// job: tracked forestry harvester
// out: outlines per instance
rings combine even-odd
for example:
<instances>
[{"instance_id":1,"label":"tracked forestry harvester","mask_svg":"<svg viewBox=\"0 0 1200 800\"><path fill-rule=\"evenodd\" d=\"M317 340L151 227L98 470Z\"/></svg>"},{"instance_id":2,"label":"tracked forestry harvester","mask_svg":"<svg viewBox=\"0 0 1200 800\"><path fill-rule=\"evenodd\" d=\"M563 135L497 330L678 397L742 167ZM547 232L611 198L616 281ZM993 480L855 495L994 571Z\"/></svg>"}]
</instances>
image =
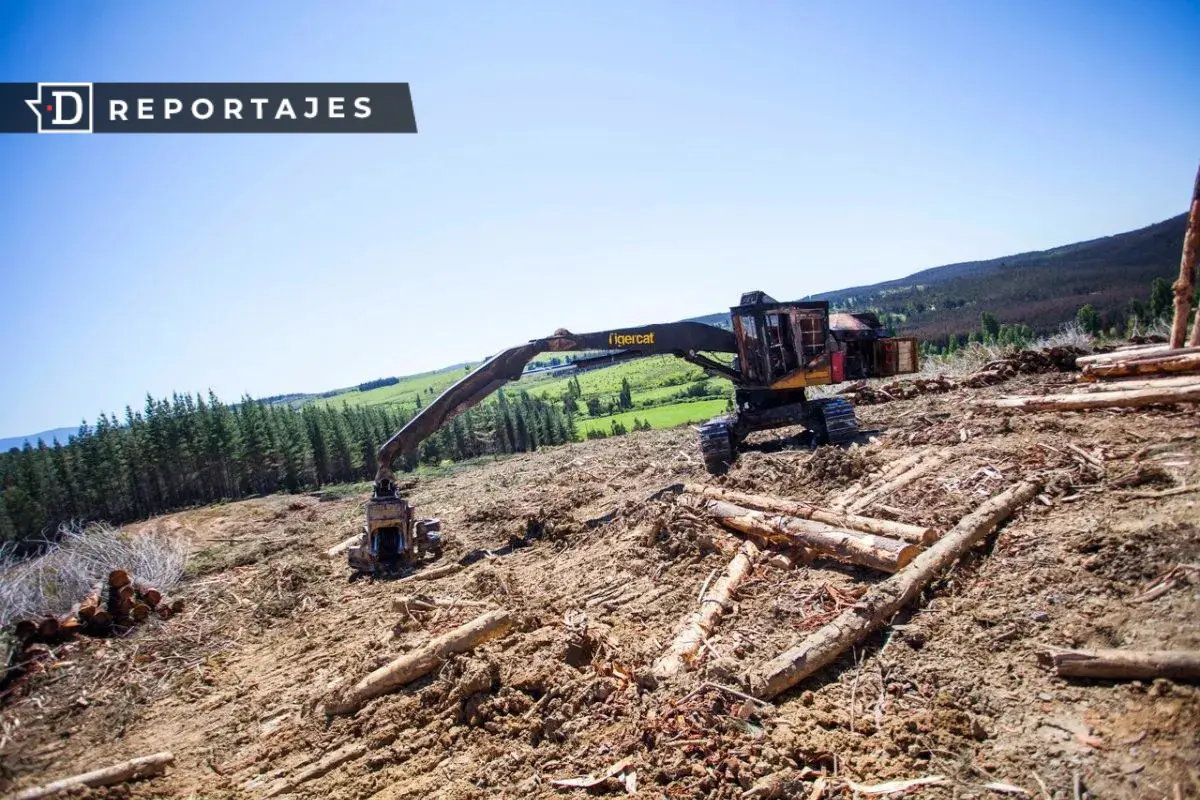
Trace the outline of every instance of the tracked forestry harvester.
<instances>
[{"instance_id":1,"label":"tracked forestry harvester","mask_svg":"<svg viewBox=\"0 0 1200 800\"><path fill-rule=\"evenodd\" d=\"M530 341L494 355L449 388L416 415L380 449L373 493L366 508L366 523L361 541L349 550L350 567L366 574L387 574L408 569L442 550L438 520L417 518L399 492L392 464L397 458L414 459L423 440L509 382L518 380L531 360L543 353L600 351L601 355L575 360L569 366L576 370L653 355L674 355L728 380L734 384L734 410L699 426L699 447L707 470L714 475L727 471L740 445L751 432L795 425L806 426L815 445L851 442L859 433L853 406L843 398L808 399L807 388L861 379L911 373L919 369L915 339L890 337L873 314L830 314L828 302L778 302L759 290L742 295L740 303L729 310L732 330L691 320L580 334L561 329L549 337Z\"/></svg>"}]
</instances>

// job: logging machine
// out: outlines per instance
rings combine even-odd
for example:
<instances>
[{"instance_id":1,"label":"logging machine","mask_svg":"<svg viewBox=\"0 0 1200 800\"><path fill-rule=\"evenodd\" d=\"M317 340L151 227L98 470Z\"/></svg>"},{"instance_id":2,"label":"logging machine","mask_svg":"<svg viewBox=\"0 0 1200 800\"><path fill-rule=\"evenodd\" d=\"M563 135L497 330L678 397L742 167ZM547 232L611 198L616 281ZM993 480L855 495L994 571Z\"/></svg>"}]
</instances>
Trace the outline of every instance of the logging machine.
<instances>
[{"instance_id":1,"label":"logging machine","mask_svg":"<svg viewBox=\"0 0 1200 800\"><path fill-rule=\"evenodd\" d=\"M369 574L396 573L442 551L439 521L415 518L412 507L400 496L392 466L397 458L413 464L421 442L448 422L474 406L508 382L518 380L533 357L544 353L601 351L601 355L574 360L567 369L580 370L652 355L674 355L734 384L734 410L699 426L699 449L708 472L720 475L729 468L742 441L752 432L794 425L806 426L815 445L851 442L859 433L853 407L845 398L807 399L806 389L851 380L916 372L917 350L915 339L888 337L875 314L830 314L828 302L778 302L759 290L742 295L740 303L730 309L731 329L690 321L578 334L560 328L550 337L533 340L497 353L447 389L380 448L373 493L366 506L366 524L360 541L347 552L351 568Z\"/></svg>"}]
</instances>

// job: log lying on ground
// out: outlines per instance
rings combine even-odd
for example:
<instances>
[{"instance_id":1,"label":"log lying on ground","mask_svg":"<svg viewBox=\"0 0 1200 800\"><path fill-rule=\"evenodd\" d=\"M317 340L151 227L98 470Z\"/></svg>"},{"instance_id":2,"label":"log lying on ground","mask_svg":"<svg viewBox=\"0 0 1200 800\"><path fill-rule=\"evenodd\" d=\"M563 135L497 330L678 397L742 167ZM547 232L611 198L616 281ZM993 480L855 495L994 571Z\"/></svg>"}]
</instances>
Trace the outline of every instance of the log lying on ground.
<instances>
[{"instance_id":1,"label":"log lying on ground","mask_svg":"<svg viewBox=\"0 0 1200 800\"><path fill-rule=\"evenodd\" d=\"M944 453L935 453L921 460L912 467L873 489L868 490L866 494L855 500L849 505L847 510L856 514L868 508L872 503L884 499L903 487L912 483L946 463L949 459L949 455Z\"/></svg>"},{"instance_id":2,"label":"log lying on ground","mask_svg":"<svg viewBox=\"0 0 1200 800\"><path fill-rule=\"evenodd\" d=\"M1041 482L1025 481L984 502L978 509L964 517L944 536L903 570L878 584L835 619L810 635L796 646L782 653L750 674L748 682L750 694L768 700L790 688L832 662L847 650L887 623L895 613L914 601L928 584L965 553L988 536L1018 508L1040 493Z\"/></svg>"},{"instance_id":3,"label":"log lying on ground","mask_svg":"<svg viewBox=\"0 0 1200 800\"><path fill-rule=\"evenodd\" d=\"M169 750L148 756L140 757L105 768L60 780L43 786L28 789L11 796L10 800L34 800L51 796L80 787L94 787L109 786L142 778L161 775L175 759Z\"/></svg>"},{"instance_id":4,"label":"log lying on ground","mask_svg":"<svg viewBox=\"0 0 1200 800\"><path fill-rule=\"evenodd\" d=\"M859 481L838 494L830 504L830 508L835 511L842 511L851 503L862 495L869 487L873 483L877 485L888 481L919 463L927 454L926 452L917 452L900 458L890 464L880 472L870 478L868 482Z\"/></svg>"},{"instance_id":5,"label":"log lying on ground","mask_svg":"<svg viewBox=\"0 0 1200 800\"><path fill-rule=\"evenodd\" d=\"M1148 375L1161 375L1181 373L1200 373L1200 352L1191 352L1187 351L1182 350L1149 356L1090 365L1083 369L1081 377L1084 381L1102 379Z\"/></svg>"},{"instance_id":6,"label":"log lying on ground","mask_svg":"<svg viewBox=\"0 0 1200 800\"><path fill-rule=\"evenodd\" d=\"M420 678L437 668L452 654L466 652L493 638L504 635L511 629L513 619L507 610L499 609L482 614L469 622L455 628L369 674L352 687L335 692L324 706L326 715L353 713L372 699Z\"/></svg>"},{"instance_id":7,"label":"log lying on ground","mask_svg":"<svg viewBox=\"0 0 1200 800\"><path fill-rule=\"evenodd\" d=\"M994 401L994 407L1036 412L1045 411L1064 411L1119 407L1130 408L1200 402L1200 385L1170 388L1105 392L1087 394L1059 394L1040 396L1019 396L1007 397Z\"/></svg>"},{"instance_id":8,"label":"log lying on ground","mask_svg":"<svg viewBox=\"0 0 1200 800\"><path fill-rule=\"evenodd\" d=\"M412 596L403 595L392 598L392 611L403 611L410 610L429 611L441 608L486 608L494 605L485 601L449 598L437 598L419 595Z\"/></svg>"},{"instance_id":9,"label":"log lying on ground","mask_svg":"<svg viewBox=\"0 0 1200 800\"><path fill-rule=\"evenodd\" d=\"M1093 354L1085 356L1081 356L1076 359L1076 366L1081 370L1086 366L1105 363L1137 357L1159 354L1163 354L1172 350L1170 343L1155 343L1149 344L1119 347L1110 352Z\"/></svg>"},{"instance_id":10,"label":"log lying on ground","mask_svg":"<svg viewBox=\"0 0 1200 800\"><path fill-rule=\"evenodd\" d=\"M1059 676L1106 679L1147 680L1162 678L1189 680L1200 680L1200 651L1153 651L1102 649L1098 650L1053 650L1047 654Z\"/></svg>"},{"instance_id":11,"label":"log lying on ground","mask_svg":"<svg viewBox=\"0 0 1200 800\"><path fill-rule=\"evenodd\" d=\"M130 584L131 580L127 571L122 569L115 569L110 572L108 578L108 585L111 587L122 587Z\"/></svg>"},{"instance_id":12,"label":"log lying on ground","mask_svg":"<svg viewBox=\"0 0 1200 800\"><path fill-rule=\"evenodd\" d=\"M1160 378L1108 380L1079 384L1072 389L1073 394L1120 391L1171 388L1200 385L1200 375L1177 375L1170 377Z\"/></svg>"},{"instance_id":13,"label":"log lying on ground","mask_svg":"<svg viewBox=\"0 0 1200 800\"><path fill-rule=\"evenodd\" d=\"M700 601L700 608L690 616L665 653L653 664L652 673L657 679L663 679L679 673L698 652L702 643L712 632L722 613L728 608L733 592L750 572L759 556L759 549L751 542L744 542L728 565L723 575L705 592Z\"/></svg>"},{"instance_id":14,"label":"log lying on ground","mask_svg":"<svg viewBox=\"0 0 1200 800\"><path fill-rule=\"evenodd\" d=\"M432 580L461 571L464 568L462 564L455 562L441 566L422 570L400 579L398 582L418 582Z\"/></svg>"},{"instance_id":15,"label":"log lying on ground","mask_svg":"<svg viewBox=\"0 0 1200 800\"><path fill-rule=\"evenodd\" d=\"M936 540L936 533L931 528L887 520L883 520L825 509L802 502L744 493L717 487L694 484L684 484L684 492L708 498L722 500L735 504L805 519L809 519L837 527L891 537L918 544L929 544Z\"/></svg>"},{"instance_id":16,"label":"log lying on ground","mask_svg":"<svg viewBox=\"0 0 1200 800\"><path fill-rule=\"evenodd\" d=\"M182 612L185 608L185 601L182 599L175 599L165 596L163 596L158 605L154 607L154 611L161 619L166 619L174 615Z\"/></svg>"},{"instance_id":17,"label":"log lying on ground","mask_svg":"<svg viewBox=\"0 0 1200 800\"><path fill-rule=\"evenodd\" d=\"M726 526L766 542L784 542L885 572L895 572L911 561L919 551L918 547L901 541L859 532L843 530L820 523L788 516L773 516L719 500L707 500L702 507Z\"/></svg>"},{"instance_id":18,"label":"log lying on ground","mask_svg":"<svg viewBox=\"0 0 1200 800\"><path fill-rule=\"evenodd\" d=\"M336 558L347 551L351 547L357 544L362 538L362 534L355 534L355 535L326 550L326 558L332 559Z\"/></svg>"}]
</instances>

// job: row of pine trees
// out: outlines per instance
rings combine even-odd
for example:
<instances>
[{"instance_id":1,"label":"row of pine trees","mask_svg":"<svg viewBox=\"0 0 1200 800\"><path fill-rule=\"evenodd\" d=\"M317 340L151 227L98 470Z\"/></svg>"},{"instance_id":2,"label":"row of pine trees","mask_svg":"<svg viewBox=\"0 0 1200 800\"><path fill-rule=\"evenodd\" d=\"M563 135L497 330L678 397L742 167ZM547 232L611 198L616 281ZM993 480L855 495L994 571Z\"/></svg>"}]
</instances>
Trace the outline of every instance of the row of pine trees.
<instances>
[{"instance_id":1,"label":"row of pine trees","mask_svg":"<svg viewBox=\"0 0 1200 800\"><path fill-rule=\"evenodd\" d=\"M126 407L124 419L103 413L92 427L85 423L66 444L40 442L0 454L0 546L12 543L27 551L65 522L99 520L122 523L185 507L282 491L294 493L334 484L373 479L378 448L408 421L410 415L395 407L306 404L298 409L285 405L271 405L245 397L236 405L226 405L211 393L206 397L177 394L168 400L148 397L143 412ZM432 465L490 455L529 451L575 439L575 421L556 403L549 403L523 392L511 397L500 391L495 401L473 409L446 425L422 444L418 461Z\"/></svg>"}]
</instances>

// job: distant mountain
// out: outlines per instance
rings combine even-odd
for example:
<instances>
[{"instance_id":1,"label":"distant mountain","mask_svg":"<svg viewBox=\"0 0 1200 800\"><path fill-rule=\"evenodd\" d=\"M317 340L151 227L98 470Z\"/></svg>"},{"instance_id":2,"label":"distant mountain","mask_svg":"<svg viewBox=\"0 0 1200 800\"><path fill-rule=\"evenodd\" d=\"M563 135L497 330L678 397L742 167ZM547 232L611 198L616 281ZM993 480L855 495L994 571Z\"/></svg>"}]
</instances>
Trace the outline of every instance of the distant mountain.
<instances>
[{"instance_id":1,"label":"distant mountain","mask_svg":"<svg viewBox=\"0 0 1200 800\"><path fill-rule=\"evenodd\" d=\"M1050 332L1069 319L1085 304L1091 304L1100 314L1106 328L1125 324L1127 302L1135 298L1147 301L1152 280L1158 276L1170 280L1177 275L1186 222L1186 213L1138 230L1036 252L1023 253L984 261L959 263L927 269L901 279L814 295L811 299L827 300L840 307L871 308L905 317L900 331L923 339L938 340L953 334L979 330L981 312L993 312L1000 323L1024 323L1041 333Z\"/></svg>"},{"instance_id":2,"label":"distant mountain","mask_svg":"<svg viewBox=\"0 0 1200 800\"><path fill-rule=\"evenodd\" d=\"M29 442L31 446L36 447L39 438L48 446L52 446L56 438L64 447L68 442L68 437L78 433L78 428L59 428L27 436L0 439L0 452L5 452L12 448L23 448L25 441Z\"/></svg>"}]
</instances>

